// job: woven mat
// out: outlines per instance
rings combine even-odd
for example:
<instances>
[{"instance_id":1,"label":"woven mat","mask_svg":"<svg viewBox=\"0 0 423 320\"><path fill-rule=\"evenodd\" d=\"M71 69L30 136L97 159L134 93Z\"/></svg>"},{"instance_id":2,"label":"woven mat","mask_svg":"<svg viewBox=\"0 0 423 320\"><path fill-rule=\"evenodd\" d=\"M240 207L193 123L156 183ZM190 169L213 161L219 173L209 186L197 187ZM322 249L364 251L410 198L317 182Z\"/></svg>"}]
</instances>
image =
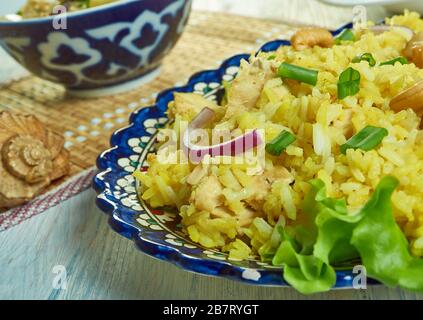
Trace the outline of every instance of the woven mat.
<instances>
[{"instance_id":1,"label":"woven mat","mask_svg":"<svg viewBox=\"0 0 423 320\"><path fill-rule=\"evenodd\" d=\"M64 135L66 139L66 147L71 153L71 171L69 176L57 182L53 187L57 191L67 190L63 185L72 186L73 192L63 192L71 196L88 187L85 180L75 186L75 176L81 176L81 172L92 175L94 163L99 153L109 148L109 138L115 130L127 124L130 113L139 108L152 104L157 94L167 88L183 84L194 72L218 67L223 60L237 53L252 53L264 43L277 38L289 38L295 29L289 26L274 22L230 15L206 12L193 12L185 32L176 46L164 62L159 77L150 83L124 94L94 99L83 99L67 98L63 87L31 76L15 82L0 90L0 110L11 110L34 114L50 128ZM47 209L52 205L40 204L40 198L27 205L0 215L0 231L5 229ZM54 205L58 202L51 199L51 189L47 200ZM38 204L36 209L34 203Z\"/></svg>"}]
</instances>

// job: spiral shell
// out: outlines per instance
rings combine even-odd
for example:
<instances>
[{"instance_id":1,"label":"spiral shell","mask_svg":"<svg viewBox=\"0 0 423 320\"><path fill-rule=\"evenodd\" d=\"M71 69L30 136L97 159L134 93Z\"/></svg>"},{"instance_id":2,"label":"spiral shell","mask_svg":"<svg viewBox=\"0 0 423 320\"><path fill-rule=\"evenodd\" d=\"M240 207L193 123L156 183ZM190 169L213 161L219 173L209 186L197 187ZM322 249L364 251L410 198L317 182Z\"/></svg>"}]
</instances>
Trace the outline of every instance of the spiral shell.
<instances>
[{"instance_id":1,"label":"spiral shell","mask_svg":"<svg viewBox=\"0 0 423 320\"><path fill-rule=\"evenodd\" d=\"M53 170L53 164L51 154L41 141L32 139L31 136L23 135L16 135L7 141L2 150L2 154L4 165L12 175L29 183L36 183L47 179Z\"/></svg>"},{"instance_id":2,"label":"spiral shell","mask_svg":"<svg viewBox=\"0 0 423 320\"><path fill-rule=\"evenodd\" d=\"M69 153L64 148L64 139L59 135L47 129L37 118L33 116L7 112L1 112L0 118L0 208L9 208L21 204L30 200L39 194L55 180L67 174L69 170Z\"/></svg>"}]
</instances>

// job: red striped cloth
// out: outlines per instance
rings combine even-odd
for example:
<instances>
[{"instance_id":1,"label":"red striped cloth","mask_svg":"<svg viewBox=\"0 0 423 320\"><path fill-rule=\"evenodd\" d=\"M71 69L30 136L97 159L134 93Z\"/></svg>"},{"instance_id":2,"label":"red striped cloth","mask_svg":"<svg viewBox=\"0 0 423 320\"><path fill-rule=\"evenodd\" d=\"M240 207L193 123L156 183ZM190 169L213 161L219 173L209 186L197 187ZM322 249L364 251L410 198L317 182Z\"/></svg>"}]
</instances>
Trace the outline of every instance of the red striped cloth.
<instances>
[{"instance_id":1,"label":"red striped cloth","mask_svg":"<svg viewBox=\"0 0 423 320\"><path fill-rule=\"evenodd\" d=\"M0 231L3 231L21 223L26 220L47 210L72 197L89 188L91 185L92 180L97 170L93 168L79 174L62 185L46 194L39 197L26 204L0 214Z\"/></svg>"}]
</instances>

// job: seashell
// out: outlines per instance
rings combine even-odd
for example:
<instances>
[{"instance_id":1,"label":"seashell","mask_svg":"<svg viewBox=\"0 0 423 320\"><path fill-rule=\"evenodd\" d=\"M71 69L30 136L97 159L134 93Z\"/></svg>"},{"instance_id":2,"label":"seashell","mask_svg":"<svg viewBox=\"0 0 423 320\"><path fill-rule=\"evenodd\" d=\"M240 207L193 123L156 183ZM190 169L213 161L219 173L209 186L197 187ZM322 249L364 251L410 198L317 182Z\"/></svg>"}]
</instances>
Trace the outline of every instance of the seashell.
<instances>
[{"instance_id":1,"label":"seashell","mask_svg":"<svg viewBox=\"0 0 423 320\"><path fill-rule=\"evenodd\" d=\"M43 143L39 140L34 140L30 135L16 135L9 139L2 148L2 157L4 165L11 174L29 183L35 183L40 182L48 178L53 170L53 161L51 153Z\"/></svg>"},{"instance_id":2,"label":"seashell","mask_svg":"<svg viewBox=\"0 0 423 320\"><path fill-rule=\"evenodd\" d=\"M70 153L66 149L62 149L62 151L54 158L53 163L53 170L50 176L50 177L53 181L58 179L62 177L63 176L67 175L70 169Z\"/></svg>"},{"instance_id":3,"label":"seashell","mask_svg":"<svg viewBox=\"0 0 423 320\"><path fill-rule=\"evenodd\" d=\"M69 152L64 149L64 138L61 136L49 130L34 116L1 111L0 116L0 208L8 208L16 206L26 202L30 200L39 194L54 181L69 173Z\"/></svg>"}]
</instances>

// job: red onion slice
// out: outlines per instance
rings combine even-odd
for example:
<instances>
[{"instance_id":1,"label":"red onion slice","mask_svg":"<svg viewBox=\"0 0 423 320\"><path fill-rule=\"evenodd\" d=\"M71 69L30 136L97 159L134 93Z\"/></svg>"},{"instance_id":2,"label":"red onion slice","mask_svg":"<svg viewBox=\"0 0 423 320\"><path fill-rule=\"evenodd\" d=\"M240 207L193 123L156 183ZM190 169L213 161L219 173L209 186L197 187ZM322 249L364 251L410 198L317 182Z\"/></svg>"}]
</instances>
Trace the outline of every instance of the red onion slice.
<instances>
[{"instance_id":1,"label":"red onion slice","mask_svg":"<svg viewBox=\"0 0 423 320\"><path fill-rule=\"evenodd\" d=\"M407 41L409 41L414 35L414 31L408 27L396 25L377 25L369 27L369 30L376 34L380 34L389 31L393 29L396 29L401 32L407 37Z\"/></svg>"},{"instance_id":2,"label":"red onion slice","mask_svg":"<svg viewBox=\"0 0 423 320\"><path fill-rule=\"evenodd\" d=\"M220 156L235 156L246 152L263 143L264 140L259 132L259 130L255 129L233 139L219 144L207 146L197 145L190 142L190 133L194 130L200 128L214 117L214 111L208 108L204 108L193 120L189 125L183 136L183 152L187 155L191 162L196 163L200 162L206 155L210 155L211 157Z\"/></svg>"}]
</instances>

